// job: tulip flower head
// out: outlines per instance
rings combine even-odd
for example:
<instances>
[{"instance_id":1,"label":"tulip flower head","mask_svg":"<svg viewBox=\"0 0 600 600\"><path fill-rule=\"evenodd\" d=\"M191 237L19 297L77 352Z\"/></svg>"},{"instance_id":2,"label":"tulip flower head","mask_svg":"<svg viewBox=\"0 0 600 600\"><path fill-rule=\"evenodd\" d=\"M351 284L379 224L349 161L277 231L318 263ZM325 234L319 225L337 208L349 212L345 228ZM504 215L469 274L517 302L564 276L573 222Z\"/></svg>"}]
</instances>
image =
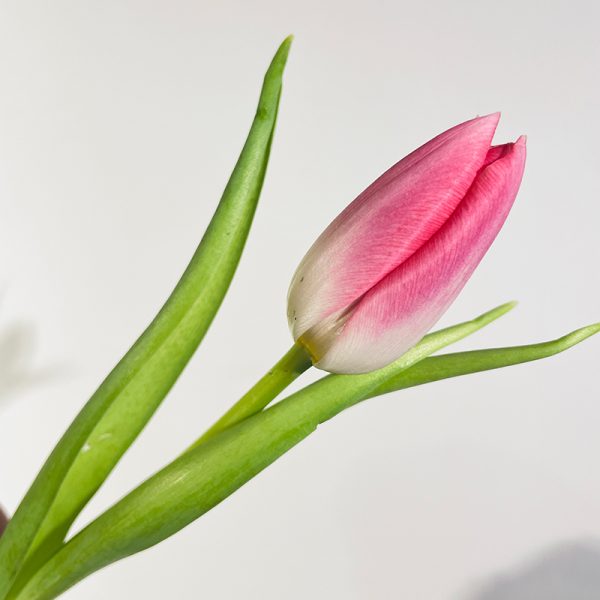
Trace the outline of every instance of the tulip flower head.
<instances>
[{"instance_id":1,"label":"tulip flower head","mask_svg":"<svg viewBox=\"0 0 600 600\"><path fill-rule=\"evenodd\" d=\"M490 146L499 120L499 112L470 120L443 133L410 154L392 167L356 198L322 233L301 262L292 280L288 296L288 320L294 339L307 349L317 367L335 373L363 373L383 367L397 359L420 340L444 313L462 289L498 234L515 199L523 174L526 151L524 136L513 143Z\"/></svg>"}]
</instances>

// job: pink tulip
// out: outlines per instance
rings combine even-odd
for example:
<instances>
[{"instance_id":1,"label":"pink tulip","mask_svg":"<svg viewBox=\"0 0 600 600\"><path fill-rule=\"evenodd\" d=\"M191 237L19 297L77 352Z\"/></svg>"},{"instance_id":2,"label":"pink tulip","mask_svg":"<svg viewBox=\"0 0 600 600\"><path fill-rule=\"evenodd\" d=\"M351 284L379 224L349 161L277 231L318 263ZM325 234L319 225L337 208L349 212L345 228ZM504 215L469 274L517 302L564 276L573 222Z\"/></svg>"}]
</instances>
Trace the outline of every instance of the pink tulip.
<instances>
[{"instance_id":1,"label":"pink tulip","mask_svg":"<svg viewBox=\"0 0 600 600\"><path fill-rule=\"evenodd\" d=\"M419 341L438 320L460 292L499 232L515 199L523 174L526 152L524 136L513 143L490 146L499 118L497 113L465 122L436 137L393 166L362 193L335 219L317 240L301 262L292 280L288 297L288 319L294 339L306 347L317 367L336 373L363 373L382 367L394 361Z\"/></svg>"}]
</instances>

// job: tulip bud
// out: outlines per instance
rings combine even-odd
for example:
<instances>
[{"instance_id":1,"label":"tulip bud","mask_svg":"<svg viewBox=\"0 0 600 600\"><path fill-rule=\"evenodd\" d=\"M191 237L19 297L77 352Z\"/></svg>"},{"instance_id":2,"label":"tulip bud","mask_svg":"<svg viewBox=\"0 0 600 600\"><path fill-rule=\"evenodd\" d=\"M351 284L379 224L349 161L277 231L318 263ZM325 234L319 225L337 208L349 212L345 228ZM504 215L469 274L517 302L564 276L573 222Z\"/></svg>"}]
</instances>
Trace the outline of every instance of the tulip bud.
<instances>
[{"instance_id":1,"label":"tulip bud","mask_svg":"<svg viewBox=\"0 0 600 600\"><path fill-rule=\"evenodd\" d=\"M294 339L307 349L317 367L335 373L362 373L380 368L394 361L416 344L438 320L460 292L499 232L515 199L523 174L526 152L524 136L514 143L490 146L499 118L497 113L468 121L441 134L394 165L353 201L329 226L317 240L301 262L292 280L288 296L288 320Z\"/></svg>"}]
</instances>

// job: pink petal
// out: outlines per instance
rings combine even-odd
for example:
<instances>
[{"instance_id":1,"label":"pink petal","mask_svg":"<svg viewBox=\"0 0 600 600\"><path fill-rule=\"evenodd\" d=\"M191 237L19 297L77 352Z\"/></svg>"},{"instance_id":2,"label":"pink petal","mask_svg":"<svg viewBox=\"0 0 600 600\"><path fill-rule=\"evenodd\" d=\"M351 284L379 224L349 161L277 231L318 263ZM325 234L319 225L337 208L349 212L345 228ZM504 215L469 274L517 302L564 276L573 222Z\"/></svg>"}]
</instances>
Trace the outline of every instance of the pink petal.
<instances>
[{"instance_id":1,"label":"pink petal","mask_svg":"<svg viewBox=\"0 0 600 600\"><path fill-rule=\"evenodd\" d=\"M288 299L288 318L295 339L328 317L346 308L374 286L426 243L440 228L454 211L466 193L483 164L499 119L498 113L465 122L438 136L396 164L371 185L335 219L310 249L298 268L291 284Z\"/></svg>"},{"instance_id":2,"label":"pink petal","mask_svg":"<svg viewBox=\"0 0 600 600\"><path fill-rule=\"evenodd\" d=\"M325 352L317 366L330 372L353 373L367 372L389 364L418 342L437 321L460 292L492 243L503 224L515 199L523 173L526 152L524 137L515 143L491 148L486 161L487 165L477 176L465 198L441 229L395 270L385 277L350 308L330 317L326 322L317 325L305 335L318 356L320 347ZM337 318L337 330L331 326Z\"/></svg>"}]
</instances>

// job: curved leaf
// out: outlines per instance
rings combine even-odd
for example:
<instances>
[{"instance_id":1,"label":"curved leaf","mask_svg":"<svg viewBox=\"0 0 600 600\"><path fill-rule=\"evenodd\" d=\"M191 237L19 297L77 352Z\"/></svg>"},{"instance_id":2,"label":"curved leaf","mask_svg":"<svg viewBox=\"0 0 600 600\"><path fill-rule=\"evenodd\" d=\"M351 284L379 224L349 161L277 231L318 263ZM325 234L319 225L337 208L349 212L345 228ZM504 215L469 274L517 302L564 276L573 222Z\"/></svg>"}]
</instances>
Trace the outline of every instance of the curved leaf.
<instances>
[{"instance_id":1,"label":"curved leaf","mask_svg":"<svg viewBox=\"0 0 600 600\"><path fill-rule=\"evenodd\" d=\"M329 375L308 386L272 407L233 426L180 457L133 491L74 537L37 572L20 593L10 596L21 600L48 600L55 597L89 574L115 561L149 547L172 535L219 503L309 434L321 423L364 398L370 391L391 377L434 352L474 332L508 311L513 305L509 303L472 320L429 335L397 361L381 370L362 375Z\"/></svg>"},{"instance_id":2,"label":"curved leaf","mask_svg":"<svg viewBox=\"0 0 600 600\"><path fill-rule=\"evenodd\" d=\"M291 42L288 37L278 50L266 74L256 114L249 135L214 216L194 256L172 294L153 322L109 375L84 407L57 445L28 492L0 540L0 599L4 597L33 544L38 553L35 563L60 544L76 516L92 496L145 425L176 380L202 339L217 311L232 279L244 246L264 179L277 114L283 72Z\"/></svg>"},{"instance_id":3,"label":"curved leaf","mask_svg":"<svg viewBox=\"0 0 600 600\"><path fill-rule=\"evenodd\" d=\"M427 358L405 371L394 376L378 387L369 394L368 398L445 379L504 367L546 358L564 351L581 342L600 331L600 323L581 328L552 341L534 344L502 348L496 348L446 354Z\"/></svg>"}]
</instances>

